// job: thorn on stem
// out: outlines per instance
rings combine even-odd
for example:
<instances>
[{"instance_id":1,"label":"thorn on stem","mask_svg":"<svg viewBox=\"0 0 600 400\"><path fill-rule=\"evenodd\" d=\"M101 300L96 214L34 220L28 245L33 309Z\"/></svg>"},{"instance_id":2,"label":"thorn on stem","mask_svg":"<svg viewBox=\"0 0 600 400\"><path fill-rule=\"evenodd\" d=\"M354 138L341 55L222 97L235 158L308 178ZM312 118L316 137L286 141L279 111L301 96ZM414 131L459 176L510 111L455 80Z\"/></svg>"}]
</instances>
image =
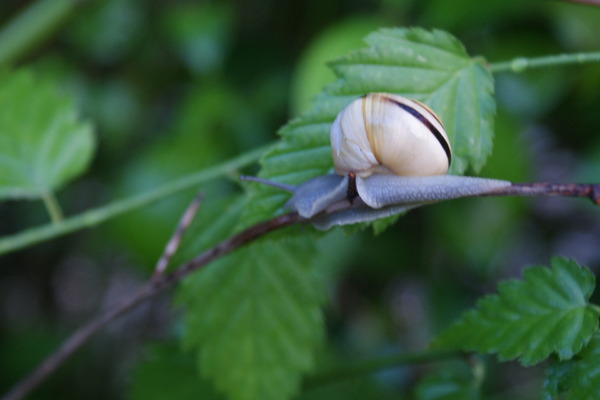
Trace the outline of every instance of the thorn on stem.
<instances>
[{"instance_id":1,"label":"thorn on stem","mask_svg":"<svg viewBox=\"0 0 600 400\"><path fill-rule=\"evenodd\" d=\"M161 256L157 262L153 277L155 279L163 274L176 251L182 239L185 232L191 223L198 209L203 198L202 194L198 193L197 195L187 208L180 220L173 234L165 247Z\"/></svg>"}]
</instances>

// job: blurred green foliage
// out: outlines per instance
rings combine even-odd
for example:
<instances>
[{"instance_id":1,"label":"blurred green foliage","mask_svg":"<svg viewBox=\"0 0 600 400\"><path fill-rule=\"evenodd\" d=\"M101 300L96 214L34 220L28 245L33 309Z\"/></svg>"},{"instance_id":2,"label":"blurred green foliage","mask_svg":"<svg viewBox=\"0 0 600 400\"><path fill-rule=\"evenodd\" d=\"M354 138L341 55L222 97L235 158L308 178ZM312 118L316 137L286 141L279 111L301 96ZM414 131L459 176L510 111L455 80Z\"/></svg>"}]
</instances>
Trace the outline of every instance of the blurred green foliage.
<instances>
[{"instance_id":1,"label":"blurred green foliage","mask_svg":"<svg viewBox=\"0 0 600 400\"><path fill-rule=\"evenodd\" d=\"M479 387L481 383L481 377L474 376L477 372L481 370L481 365L470 365L463 361L454 361L440 365L439 370L429 375L420 382L415 391L416 399L421 400L476 400L481 398Z\"/></svg>"},{"instance_id":2,"label":"blurred green foliage","mask_svg":"<svg viewBox=\"0 0 600 400\"><path fill-rule=\"evenodd\" d=\"M574 51L598 50L600 8L563 1L387 0L316 2L241 1L61 0L70 12L41 31L39 38L6 67L26 66L42 78L52 80L61 93L74 99L84 118L94 123L98 148L87 172L57 194L68 215L155 187L275 139L279 126L309 107L309 100L334 78L323 63L362 46L360 39L379 26L419 26L447 30L462 41L471 55L480 54L490 61ZM529 264L546 264L553 254L568 256L596 271L600 265L600 212L582 201L558 199L478 199L455 201L414 211L377 237L365 233L327 238L320 272L331 275L324 315L328 336L315 358L343 364L392 352L416 352L483 294L491 291L498 278L518 276L520 269ZM188 191L95 228L0 257L0 393L37 364L65 333L136 287L147 275L194 191ZM494 75L497 109L493 152L480 175L513 180L600 181L600 65L584 65ZM194 356L179 352L178 341L183 335L179 312L169 312L165 297L117 322L30 398L56 398L76 395L81 398L217 398L210 383L194 380L198 375ZM408 398L414 389L417 398L442 398L428 395L440 384L462 382L472 387L465 374L449 375L443 371L421 380L427 370L421 367L387 371L306 391L301 398ZM510 365L494 365L481 384L485 399L497 394L519 398L536 398L542 385L541 374L517 374ZM209 199L186 240L191 243L210 228L202 223L226 208L240 189L234 170L230 176L201 188ZM48 221L40 203L0 202L0 234L8 235ZM23 12L40 1L0 2L0 22L5 28ZM584 356L597 353L597 339ZM164 341L144 350L144 344L152 340ZM579 372L590 360L583 358ZM574 374L565 384L579 380ZM256 174L256 167L242 172Z\"/></svg>"},{"instance_id":3,"label":"blurred green foliage","mask_svg":"<svg viewBox=\"0 0 600 400\"><path fill-rule=\"evenodd\" d=\"M94 150L94 138L90 124L79 121L69 98L62 97L54 90L52 83L36 80L30 71L22 70L13 74L6 74L2 79L0 90L0 106L4 111L1 115L0 128L5 132L0 143L0 152L3 156L3 162L0 171L0 198L6 199L35 198L43 197L47 193L55 190L86 170ZM35 91L36 95L34 102L29 94ZM22 160L32 160L27 163Z\"/></svg>"}]
</instances>

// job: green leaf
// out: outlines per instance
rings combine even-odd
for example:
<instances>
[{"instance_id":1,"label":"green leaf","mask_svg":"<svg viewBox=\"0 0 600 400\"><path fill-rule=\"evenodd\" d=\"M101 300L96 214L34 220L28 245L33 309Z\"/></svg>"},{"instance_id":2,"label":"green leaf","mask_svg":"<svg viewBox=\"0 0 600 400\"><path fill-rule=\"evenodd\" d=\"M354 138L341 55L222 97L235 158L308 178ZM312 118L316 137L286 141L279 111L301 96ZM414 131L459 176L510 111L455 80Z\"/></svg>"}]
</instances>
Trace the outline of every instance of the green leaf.
<instances>
[{"instance_id":1,"label":"green leaf","mask_svg":"<svg viewBox=\"0 0 600 400\"><path fill-rule=\"evenodd\" d=\"M546 378L544 385L544 399L555 399L560 395L566 395L565 400L593 400L597 399L600 392L600 337L597 333L584 349L573 359L568 361L555 361L549 365L547 369Z\"/></svg>"},{"instance_id":2,"label":"green leaf","mask_svg":"<svg viewBox=\"0 0 600 400\"><path fill-rule=\"evenodd\" d=\"M94 148L94 137L90 124L82 122L78 117L76 108L72 100L60 94L51 83L37 79L27 70L20 70L15 72L2 74L0 78L0 198L36 198L55 190L84 171L89 164Z\"/></svg>"},{"instance_id":3,"label":"green leaf","mask_svg":"<svg viewBox=\"0 0 600 400\"><path fill-rule=\"evenodd\" d=\"M552 357L548 366L545 372L545 376L543 385L542 400L554 400L560 398L565 398L560 396L565 394L568 390L567 380L569 378L575 362L574 359L564 361L560 361L557 357ZM592 340L590 344L594 341Z\"/></svg>"},{"instance_id":4,"label":"green leaf","mask_svg":"<svg viewBox=\"0 0 600 400\"><path fill-rule=\"evenodd\" d=\"M484 353L496 353L501 360L519 359L522 364L529 365L537 363L554 353L562 360L569 359L583 348L597 328L599 312L597 308L589 304L588 300L594 289L595 281L593 274L586 268L573 261L556 257L551 260L551 268L541 267L532 267L523 271L523 280L510 280L498 284L498 295L489 295L480 300L474 310L469 311L439 336L434 342L435 347L459 349Z\"/></svg>"},{"instance_id":5,"label":"green leaf","mask_svg":"<svg viewBox=\"0 0 600 400\"><path fill-rule=\"evenodd\" d=\"M481 379L465 362L460 361L446 364L437 371L428 375L420 381L415 390L415 398L418 400L475 400L480 398L479 390Z\"/></svg>"},{"instance_id":6,"label":"green leaf","mask_svg":"<svg viewBox=\"0 0 600 400\"><path fill-rule=\"evenodd\" d=\"M491 151L492 131L492 122L495 106L492 77L481 59L470 59L461 43L450 34L437 30L431 31L415 28L411 29L382 29L368 36L366 40L368 47L354 51L332 63L332 67L339 79L325 88L316 99L312 108L279 130L283 140L266 154L262 162L261 177L289 184L298 184L308 179L328 172L332 166L329 142L329 127L337 115L349 102L366 93L380 91L404 95L424 102L438 113L445 125L453 150L452 173L462 173L470 166L476 170L481 168ZM267 218L283 204L288 196L270 187L258 187L252 196L246 214L246 221L250 223Z\"/></svg>"},{"instance_id":7,"label":"green leaf","mask_svg":"<svg viewBox=\"0 0 600 400\"><path fill-rule=\"evenodd\" d=\"M213 380L217 388L233 400L264 400L288 398L298 390L300 374L309 370L313 362L313 351L322 334L322 318L320 308L323 300L321 279L315 269L312 260L315 249L311 239L297 238L283 242L261 241L217 262L185 282L180 293L186 305L184 344L189 348L199 348L199 367L203 376Z\"/></svg>"},{"instance_id":8,"label":"green leaf","mask_svg":"<svg viewBox=\"0 0 600 400\"><path fill-rule=\"evenodd\" d=\"M312 364L315 346L324 335L320 307L324 300L323 289L333 273L353 254L348 249L354 241L338 232L327 235L318 242L309 237L274 242L266 241L253 244L207 267L205 271L195 274L180 287L179 299L186 306L185 321L185 344L198 352L200 368L204 376L214 381L232 398L264 398L265 387L260 387L243 394L237 394L238 386L243 388L265 382L273 382L269 389L275 392L270 398L282 398L295 390L301 375ZM207 213L220 216L209 223L210 216L200 215L187 232L176 258L187 259L227 237L238 221L240 201L234 201L231 207L208 211ZM273 348L265 350L271 343ZM319 260L318 266L312 260Z\"/></svg>"},{"instance_id":9,"label":"green leaf","mask_svg":"<svg viewBox=\"0 0 600 400\"><path fill-rule=\"evenodd\" d=\"M311 258L317 252L309 237L285 241L271 242L262 241L212 265L186 282L181 291L183 299L187 306L185 344L198 349L201 373L215 382L216 386L233 400L287 398L297 391L300 375L312 368L314 347L323 333L320 308L324 278L318 275ZM467 79L453 85L462 101L468 93L480 103L485 103L476 96L491 94L491 80L480 63L469 58L460 44L448 34L436 31L414 30L383 30L368 39L370 47L356 51L336 63L335 70L340 79L324 90L312 109L280 130L283 139L267 153L262 164L261 176L292 184L299 183L328 171L332 165L329 144L329 126L339 111L352 100L366 92L381 90L408 95L425 101L442 98L452 91L445 86L461 76L460 71L481 70L488 80L486 89L470 89L462 86ZM285 201L289 195L268 187L253 185L240 225L247 226L271 216ZM469 162L476 166L481 153L481 141L479 137L471 140L475 145L468 154L458 154L457 169L462 171ZM425 74L433 70L447 77L448 83L441 79L427 88L417 89L422 83L419 77L412 79L411 72ZM379 87L382 74L390 84L397 80L398 69L405 74L407 84L402 91L396 86ZM452 104L461 104L458 98L451 98ZM463 139L459 139L454 144L459 148ZM432 96L436 90L440 90L440 97ZM447 112L449 105L437 111ZM451 124L448 134L454 135ZM490 113L480 117L492 118ZM482 106L470 104L470 108ZM422 61L425 56L433 58Z\"/></svg>"},{"instance_id":10,"label":"green leaf","mask_svg":"<svg viewBox=\"0 0 600 400\"><path fill-rule=\"evenodd\" d=\"M600 392L600 338L597 334L584 350L579 354L572 371L570 382L571 392L568 399L579 400L588 400L597 399Z\"/></svg>"}]
</instances>

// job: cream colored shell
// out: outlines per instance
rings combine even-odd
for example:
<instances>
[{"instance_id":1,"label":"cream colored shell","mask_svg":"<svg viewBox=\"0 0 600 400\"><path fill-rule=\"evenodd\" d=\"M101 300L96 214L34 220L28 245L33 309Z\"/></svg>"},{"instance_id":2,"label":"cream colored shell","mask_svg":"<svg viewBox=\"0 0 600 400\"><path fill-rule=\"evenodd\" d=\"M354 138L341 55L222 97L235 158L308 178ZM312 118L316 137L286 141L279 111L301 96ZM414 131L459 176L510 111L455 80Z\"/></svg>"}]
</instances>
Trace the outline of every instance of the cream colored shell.
<instances>
[{"instance_id":1,"label":"cream colored shell","mask_svg":"<svg viewBox=\"0 0 600 400\"><path fill-rule=\"evenodd\" d=\"M374 173L383 173L407 176L441 175L447 172L450 162L450 145L446 132L436 115L422 103L399 96L385 93L371 93L354 101L338 115L330 130L331 146L335 172L342 175L352 172L361 177L366 177Z\"/></svg>"}]
</instances>

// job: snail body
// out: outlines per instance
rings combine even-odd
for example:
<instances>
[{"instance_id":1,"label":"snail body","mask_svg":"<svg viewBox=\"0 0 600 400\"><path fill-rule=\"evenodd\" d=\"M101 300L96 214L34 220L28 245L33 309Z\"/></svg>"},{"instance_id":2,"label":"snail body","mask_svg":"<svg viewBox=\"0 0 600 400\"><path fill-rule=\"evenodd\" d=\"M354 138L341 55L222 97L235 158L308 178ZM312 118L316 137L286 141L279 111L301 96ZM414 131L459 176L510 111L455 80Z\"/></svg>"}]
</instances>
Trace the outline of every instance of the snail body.
<instances>
[{"instance_id":1,"label":"snail body","mask_svg":"<svg viewBox=\"0 0 600 400\"><path fill-rule=\"evenodd\" d=\"M286 206L306 219L311 219L312 224L318 229L325 230L337 225L344 225L370 221L404 212L417 207L441 201L487 194L511 186L509 181L466 176L448 175L414 176L402 176L383 174L374 174L366 178L356 177L355 183L358 198L353 200L348 199L347 190L350 181L348 176L325 174L312 179L294 188L292 196ZM320 212L337 203L347 206L350 201L351 207L343 207L342 211L319 216Z\"/></svg>"},{"instance_id":2,"label":"snail body","mask_svg":"<svg viewBox=\"0 0 600 400\"><path fill-rule=\"evenodd\" d=\"M371 93L355 100L339 113L330 130L331 149L335 173L319 176L294 187L275 183L256 178L245 178L268 184L294 193L286 205L303 217L309 219L317 229L328 229L333 226L369 221L399 213L422 205L444 200L484 194L511 185L508 181L450 175L445 175L451 163L451 149L450 142L441 122L432 110L420 102L396 95L384 93ZM347 204L341 211L319 216L320 212L339 202Z\"/></svg>"}]
</instances>

